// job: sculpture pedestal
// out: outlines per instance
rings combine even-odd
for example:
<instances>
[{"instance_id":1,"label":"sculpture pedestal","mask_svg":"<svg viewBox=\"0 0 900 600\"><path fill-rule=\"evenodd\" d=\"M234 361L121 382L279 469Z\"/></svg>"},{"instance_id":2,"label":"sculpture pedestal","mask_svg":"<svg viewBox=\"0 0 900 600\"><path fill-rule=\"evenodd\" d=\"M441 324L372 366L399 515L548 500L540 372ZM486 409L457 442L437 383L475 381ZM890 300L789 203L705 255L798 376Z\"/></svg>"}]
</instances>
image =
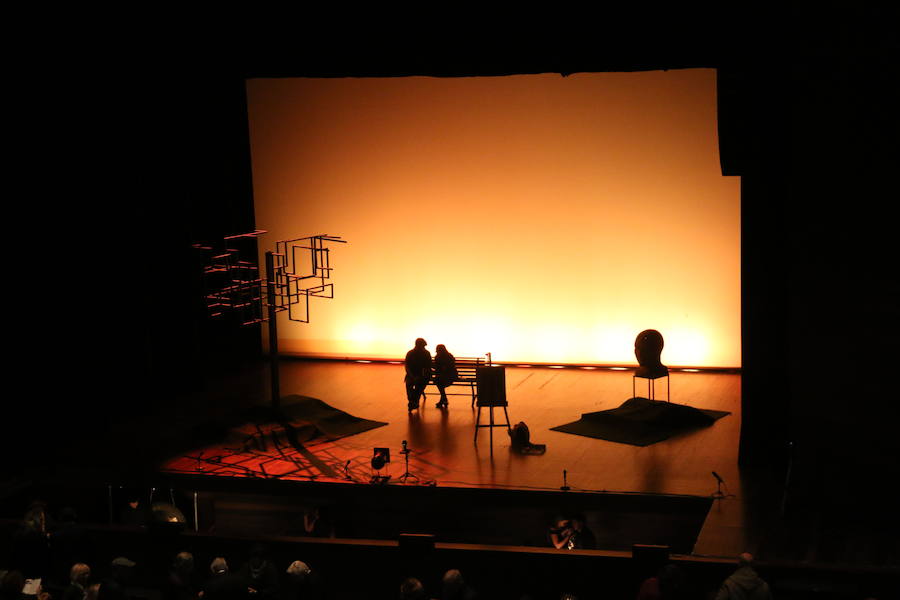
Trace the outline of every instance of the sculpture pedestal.
<instances>
[{"instance_id":1,"label":"sculpture pedestal","mask_svg":"<svg viewBox=\"0 0 900 600\"><path fill-rule=\"evenodd\" d=\"M632 397L636 397L636 378L647 379L648 390L648 394L647 398L650 400L655 400L655 380L665 378L666 380L666 390L667 394L666 401L670 403L670 380L668 370L663 373L652 373L638 374L642 371L639 369L633 376L633 390Z\"/></svg>"}]
</instances>

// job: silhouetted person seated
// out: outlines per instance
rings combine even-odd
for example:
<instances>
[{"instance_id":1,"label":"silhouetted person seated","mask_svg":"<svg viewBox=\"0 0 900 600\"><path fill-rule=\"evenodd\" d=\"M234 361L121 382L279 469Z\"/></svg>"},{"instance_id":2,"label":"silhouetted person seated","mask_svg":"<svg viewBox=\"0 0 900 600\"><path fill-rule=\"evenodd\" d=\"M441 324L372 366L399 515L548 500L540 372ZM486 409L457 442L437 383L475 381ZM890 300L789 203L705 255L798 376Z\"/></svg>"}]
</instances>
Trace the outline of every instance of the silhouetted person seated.
<instances>
[{"instance_id":1,"label":"silhouetted person seated","mask_svg":"<svg viewBox=\"0 0 900 600\"><path fill-rule=\"evenodd\" d=\"M649 379L653 379L668 376L668 368L661 363L661 352L664 346L664 341L662 336L657 330L645 330L638 334L635 341L635 354L639 364L634 376Z\"/></svg>"},{"instance_id":2,"label":"silhouetted person seated","mask_svg":"<svg viewBox=\"0 0 900 600\"><path fill-rule=\"evenodd\" d=\"M227 561L222 557L217 557L210 564L211 575L198 595L203 600L247 600L249 594L245 580L237 575L230 573Z\"/></svg>"},{"instance_id":3,"label":"silhouetted person seated","mask_svg":"<svg viewBox=\"0 0 900 600\"><path fill-rule=\"evenodd\" d=\"M250 552L250 557L248 561L241 569L238 574L243 578L247 586L250 597L255 600L273 600L277 597L278 589L278 573L276 567L269 561L264 547L260 544L254 544Z\"/></svg>"},{"instance_id":4,"label":"silhouetted person seated","mask_svg":"<svg viewBox=\"0 0 900 600\"><path fill-rule=\"evenodd\" d=\"M593 533L586 525L584 519L580 516L575 516L570 518L559 518L554 522L554 526L549 530L549 538L552 545L557 549L592 549L596 548L596 539Z\"/></svg>"},{"instance_id":5,"label":"silhouetted person seated","mask_svg":"<svg viewBox=\"0 0 900 600\"><path fill-rule=\"evenodd\" d=\"M673 600L690 597L687 591L684 573L677 565L670 563L663 566L657 574L647 579L642 583L637 596L637 600Z\"/></svg>"},{"instance_id":6,"label":"silhouetted person seated","mask_svg":"<svg viewBox=\"0 0 900 600\"><path fill-rule=\"evenodd\" d=\"M459 375L456 367L455 358L446 348L443 344L436 345L436 351L434 359L434 374L433 381L438 388L440 393L440 399L435 406L439 408L448 406L448 400L445 389L458 379Z\"/></svg>"},{"instance_id":7,"label":"silhouetted person seated","mask_svg":"<svg viewBox=\"0 0 900 600\"><path fill-rule=\"evenodd\" d=\"M91 569L86 563L77 563L71 566L69 577L69 584L64 590L61 600L84 600L88 595L88 591L91 575Z\"/></svg>"},{"instance_id":8,"label":"silhouetted person seated","mask_svg":"<svg viewBox=\"0 0 900 600\"><path fill-rule=\"evenodd\" d=\"M460 571L456 569L450 569L444 575L442 579L442 587L441 600L472 600L477 597L475 591L467 586Z\"/></svg>"},{"instance_id":9,"label":"silhouetted person seated","mask_svg":"<svg viewBox=\"0 0 900 600\"><path fill-rule=\"evenodd\" d=\"M325 508L312 507L304 511L303 523L304 527L304 535L316 537L326 537L331 538L335 537L334 527L329 516L329 511Z\"/></svg>"},{"instance_id":10,"label":"silhouetted person seated","mask_svg":"<svg viewBox=\"0 0 900 600\"><path fill-rule=\"evenodd\" d=\"M59 514L59 527L49 537L51 564L51 577L53 582L64 585L69 581L70 569L73 564L89 562L90 546L87 530L78 523L77 513L70 506L61 510Z\"/></svg>"},{"instance_id":11,"label":"silhouetted person seated","mask_svg":"<svg viewBox=\"0 0 900 600\"><path fill-rule=\"evenodd\" d=\"M137 490L132 489L127 491L125 499L125 503L121 508L119 514L119 522L126 525L139 526L146 526L149 520L148 509L140 500L141 493Z\"/></svg>"},{"instance_id":12,"label":"silhouetted person seated","mask_svg":"<svg viewBox=\"0 0 900 600\"><path fill-rule=\"evenodd\" d=\"M21 572L17 570L11 570L4 574L0 583L0 600L23 600L27 597L23 593L25 586L25 578Z\"/></svg>"},{"instance_id":13,"label":"silhouetted person seated","mask_svg":"<svg viewBox=\"0 0 900 600\"><path fill-rule=\"evenodd\" d=\"M281 600L320 600L323 596L323 592L318 574L314 571L304 562L299 560L291 563L287 570L287 576L282 587L281 596Z\"/></svg>"},{"instance_id":14,"label":"silhouetted person seated","mask_svg":"<svg viewBox=\"0 0 900 600\"><path fill-rule=\"evenodd\" d=\"M194 571L194 559L192 554L188 552L181 552L176 555L162 590L163 600L195 600L198 593Z\"/></svg>"},{"instance_id":15,"label":"silhouetted person seated","mask_svg":"<svg viewBox=\"0 0 900 600\"><path fill-rule=\"evenodd\" d=\"M400 600L426 600L426 597L424 587L418 579L414 578L408 578L401 583L399 596Z\"/></svg>"},{"instance_id":16,"label":"silhouetted person seated","mask_svg":"<svg viewBox=\"0 0 900 600\"><path fill-rule=\"evenodd\" d=\"M48 569L49 553L49 544L46 526L46 515L44 502L35 501L29 507L21 523L12 535L11 570L17 570L27 579L35 579L45 577Z\"/></svg>"},{"instance_id":17,"label":"silhouetted person seated","mask_svg":"<svg viewBox=\"0 0 900 600\"><path fill-rule=\"evenodd\" d=\"M758 576L753 567L753 556L747 552L739 556L738 563L738 569L724 581L715 598L717 600L771 600L772 596L768 584Z\"/></svg>"},{"instance_id":18,"label":"silhouetted person seated","mask_svg":"<svg viewBox=\"0 0 900 600\"><path fill-rule=\"evenodd\" d=\"M110 576L101 581L98 589L97 600L128 600L132 595L128 593L127 588L132 579L134 567L136 563L125 557L120 556L114 559L110 566Z\"/></svg>"},{"instance_id":19,"label":"silhouetted person seated","mask_svg":"<svg viewBox=\"0 0 900 600\"><path fill-rule=\"evenodd\" d=\"M405 356L405 381L408 403L408 411L418 409L420 399L431 378L432 370L432 358L430 353L426 348L427 342L422 338L417 338L414 347Z\"/></svg>"}]
</instances>

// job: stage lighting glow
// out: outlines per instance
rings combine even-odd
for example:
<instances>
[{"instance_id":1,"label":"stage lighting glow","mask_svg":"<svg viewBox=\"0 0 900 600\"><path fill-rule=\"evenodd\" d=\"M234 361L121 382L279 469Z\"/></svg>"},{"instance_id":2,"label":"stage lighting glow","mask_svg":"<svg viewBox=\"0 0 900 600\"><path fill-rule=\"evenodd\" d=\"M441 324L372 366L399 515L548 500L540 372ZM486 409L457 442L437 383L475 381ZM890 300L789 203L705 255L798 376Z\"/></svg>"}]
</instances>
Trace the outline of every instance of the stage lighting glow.
<instances>
[{"instance_id":1,"label":"stage lighting glow","mask_svg":"<svg viewBox=\"0 0 900 600\"><path fill-rule=\"evenodd\" d=\"M740 367L740 178L721 176L716 125L716 73L709 68L650 72L445 78L308 78L250 79L247 84L256 225L266 230L269 241L334 232L350 242L332 250L335 300L316 303L312 323L280 323L279 348L287 354L356 358L398 359L421 336L459 356L491 355L505 363L634 365L633 340L639 331L656 328L665 338L664 365L709 367Z\"/></svg>"}]
</instances>

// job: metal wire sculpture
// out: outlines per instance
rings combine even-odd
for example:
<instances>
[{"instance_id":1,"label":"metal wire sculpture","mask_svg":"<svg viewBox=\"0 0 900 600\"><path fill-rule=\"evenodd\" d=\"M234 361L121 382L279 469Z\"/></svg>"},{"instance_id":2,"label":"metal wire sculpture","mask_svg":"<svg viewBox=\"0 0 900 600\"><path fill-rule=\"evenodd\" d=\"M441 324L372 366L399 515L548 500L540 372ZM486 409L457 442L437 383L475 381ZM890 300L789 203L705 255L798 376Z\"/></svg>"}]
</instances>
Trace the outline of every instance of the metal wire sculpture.
<instances>
[{"instance_id":1,"label":"metal wire sculpture","mask_svg":"<svg viewBox=\"0 0 900 600\"><path fill-rule=\"evenodd\" d=\"M289 320L308 323L310 316L309 297L333 298L333 285L330 281L333 269L330 264L329 243L347 243L338 236L323 234L276 242L276 251L267 251L265 255L266 262L265 279L262 278L256 257L257 249L256 240L265 230L223 237L221 248L199 243L192 246L204 253L203 276L203 296L210 317L234 315L243 326L267 321L269 332L269 354L271 366L271 397L273 409L280 412L280 394L278 370L277 314L286 310ZM301 260L303 252L308 252L308 260Z\"/></svg>"},{"instance_id":2,"label":"metal wire sculpture","mask_svg":"<svg viewBox=\"0 0 900 600\"><path fill-rule=\"evenodd\" d=\"M224 237L220 248L199 243L192 246L204 253L203 276L203 297L210 316L219 318L231 312L244 325L268 321L269 315L265 308L273 309L275 313L287 311L289 320L308 323L310 319L309 297L333 298L333 285L330 281L333 269L331 265L329 243L347 243L338 236L323 234L276 242L276 252L267 252L266 279L262 278L258 264L254 259L257 250L254 242L265 230L256 231ZM271 267L267 262L271 255Z\"/></svg>"}]
</instances>

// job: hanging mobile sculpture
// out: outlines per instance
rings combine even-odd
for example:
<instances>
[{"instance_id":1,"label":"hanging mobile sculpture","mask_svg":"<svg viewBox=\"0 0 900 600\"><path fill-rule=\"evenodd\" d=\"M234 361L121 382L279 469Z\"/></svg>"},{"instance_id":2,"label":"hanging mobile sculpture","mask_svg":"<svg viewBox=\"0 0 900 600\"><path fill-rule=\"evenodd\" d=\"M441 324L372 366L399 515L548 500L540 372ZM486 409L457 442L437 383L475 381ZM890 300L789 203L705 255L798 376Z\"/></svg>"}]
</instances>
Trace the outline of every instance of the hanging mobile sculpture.
<instances>
[{"instance_id":1,"label":"hanging mobile sculpture","mask_svg":"<svg viewBox=\"0 0 900 600\"><path fill-rule=\"evenodd\" d=\"M266 251L265 279L261 273L256 257L256 240L265 230L256 231L224 237L219 247L199 243L192 246L203 253L203 297L210 317L233 315L243 326L267 321L269 332L269 353L271 368L272 408L280 412L280 395L278 369L277 318L278 312L287 312L289 320L308 323L310 318L310 297L334 298L329 243L347 243L338 236L323 234L276 242L276 251Z\"/></svg>"}]
</instances>

